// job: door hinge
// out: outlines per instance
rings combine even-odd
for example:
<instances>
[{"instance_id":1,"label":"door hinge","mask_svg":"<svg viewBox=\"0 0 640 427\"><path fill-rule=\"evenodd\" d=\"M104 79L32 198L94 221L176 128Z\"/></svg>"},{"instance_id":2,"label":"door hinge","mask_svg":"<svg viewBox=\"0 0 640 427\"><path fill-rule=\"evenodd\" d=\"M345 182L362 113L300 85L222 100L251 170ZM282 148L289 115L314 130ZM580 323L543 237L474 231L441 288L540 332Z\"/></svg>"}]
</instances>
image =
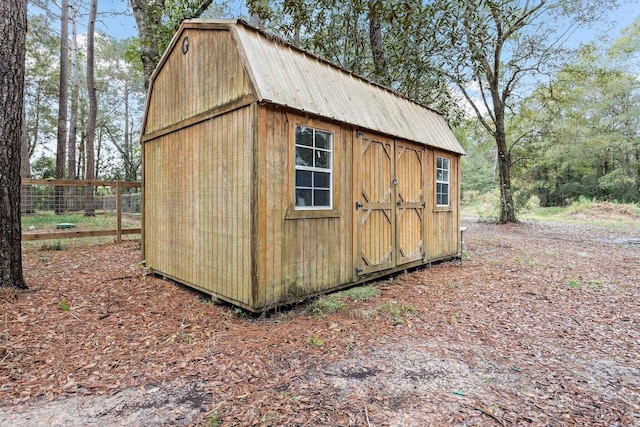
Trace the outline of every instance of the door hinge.
<instances>
[{"instance_id":1,"label":"door hinge","mask_svg":"<svg viewBox=\"0 0 640 427\"><path fill-rule=\"evenodd\" d=\"M362 204L357 201L355 203L355 209L357 210L361 208L363 208L363 204Z\"/></svg>"},{"instance_id":2,"label":"door hinge","mask_svg":"<svg viewBox=\"0 0 640 427\"><path fill-rule=\"evenodd\" d=\"M361 273L362 273L363 270L360 268L355 268L355 272L357 276L358 275Z\"/></svg>"},{"instance_id":3,"label":"door hinge","mask_svg":"<svg viewBox=\"0 0 640 427\"><path fill-rule=\"evenodd\" d=\"M422 208L425 208L426 207L426 203L424 202L422 202L421 205Z\"/></svg>"}]
</instances>

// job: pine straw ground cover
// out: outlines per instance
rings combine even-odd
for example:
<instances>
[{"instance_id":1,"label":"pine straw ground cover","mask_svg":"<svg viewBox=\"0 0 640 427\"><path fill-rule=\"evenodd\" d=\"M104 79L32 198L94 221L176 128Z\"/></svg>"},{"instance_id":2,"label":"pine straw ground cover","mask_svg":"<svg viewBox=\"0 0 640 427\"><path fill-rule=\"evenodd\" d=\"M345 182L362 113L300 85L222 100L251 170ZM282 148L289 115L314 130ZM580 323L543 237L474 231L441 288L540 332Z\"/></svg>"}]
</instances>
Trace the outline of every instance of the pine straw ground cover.
<instances>
[{"instance_id":1,"label":"pine straw ground cover","mask_svg":"<svg viewBox=\"0 0 640 427\"><path fill-rule=\"evenodd\" d=\"M640 426L640 224L631 222L621 227L537 223L505 226L468 222L466 260L440 264L372 284L373 291L360 298L335 295L322 300L328 304L303 305L256 318L232 307L212 305L204 295L152 276L145 277L136 243L66 248L60 251L25 251L25 272L30 292L1 291L0 305L0 425L135 425L424 426L428 425L475 426Z\"/></svg>"}]
</instances>

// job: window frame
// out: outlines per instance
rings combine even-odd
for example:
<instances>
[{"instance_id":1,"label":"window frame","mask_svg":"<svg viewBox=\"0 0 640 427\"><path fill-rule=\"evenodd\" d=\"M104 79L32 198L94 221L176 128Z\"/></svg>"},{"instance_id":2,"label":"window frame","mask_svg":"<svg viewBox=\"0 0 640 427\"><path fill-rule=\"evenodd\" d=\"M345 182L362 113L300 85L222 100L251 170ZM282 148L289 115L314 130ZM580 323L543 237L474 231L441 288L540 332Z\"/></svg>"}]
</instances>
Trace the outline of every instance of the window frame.
<instances>
[{"instance_id":1,"label":"window frame","mask_svg":"<svg viewBox=\"0 0 640 427\"><path fill-rule=\"evenodd\" d=\"M334 179L333 156L334 136L332 132L305 125L298 125L295 127L294 160L294 189L295 193L294 204L296 210L333 210L333 183ZM310 150L314 163L312 166L298 164L298 149L305 150ZM311 130L311 141L312 145L305 145L298 142L298 130L302 128ZM299 198L298 195L299 190L306 190L310 191L312 205L298 205ZM316 186L316 174L329 174L329 179L328 187ZM328 148L320 147L316 145L316 137L317 133L328 135ZM328 205L322 204L315 204L315 200L317 192L326 192L328 188ZM298 172L310 172L310 185L299 185L298 180ZM328 167L315 166L316 157L319 158L321 153L328 153Z\"/></svg>"},{"instance_id":2,"label":"window frame","mask_svg":"<svg viewBox=\"0 0 640 427\"><path fill-rule=\"evenodd\" d=\"M445 209L451 207L451 158L439 155L436 154L435 159L435 189L434 193L435 199L435 205L436 209ZM446 172L446 179L439 178L439 171ZM446 203L439 203L441 196L446 195ZM446 193L440 191L441 185L446 185ZM439 160L443 161L442 167L438 167ZM447 168L444 167L444 160L447 164Z\"/></svg>"},{"instance_id":3,"label":"window frame","mask_svg":"<svg viewBox=\"0 0 640 427\"><path fill-rule=\"evenodd\" d=\"M305 118L291 114L287 114L288 126L289 155L290 165L288 169L289 179L289 206L285 215L285 219L330 218L340 217L337 196L340 184L338 180L337 166L339 162L339 153L336 146L340 140L340 127L310 118ZM296 149L298 145L296 139L296 130L300 127L304 127L329 134L331 139L329 168L318 168L296 165ZM296 192L296 172L301 170L323 173L330 172L329 195L330 206L298 206ZM313 146L315 149L315 131Z\"/></svg>"}]
</instances>

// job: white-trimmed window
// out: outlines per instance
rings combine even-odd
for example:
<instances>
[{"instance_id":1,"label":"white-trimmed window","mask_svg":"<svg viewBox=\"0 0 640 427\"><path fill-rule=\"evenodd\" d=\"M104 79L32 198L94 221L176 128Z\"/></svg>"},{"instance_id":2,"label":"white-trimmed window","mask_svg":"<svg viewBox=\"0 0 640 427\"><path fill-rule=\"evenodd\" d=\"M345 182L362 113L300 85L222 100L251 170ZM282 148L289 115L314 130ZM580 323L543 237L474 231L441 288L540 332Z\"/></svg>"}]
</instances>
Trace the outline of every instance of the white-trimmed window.
<instances>
[{"instance_id":1,"label":"white-trimmed window","mask_svg":"<svg viewBox=\"0 0 640 427\"><path fill-rule=\"evenodd\" d=\"M333 137L332 133L300 125L296 127L295 138L295 202L296 210L315 209L332 209L333 199L333 176L332 153Z\"/></svg>"},{"instance_id":2,"label":"white-trimmed window","mask_svg":"<svg viewBox=\"0 0 640 427\"><path fill-rule=\"evenodd\" d=\"M450 159L448 158L436 156L436 206L439 207L449 206L450 184Z\"/></svg>"}]
</instances>

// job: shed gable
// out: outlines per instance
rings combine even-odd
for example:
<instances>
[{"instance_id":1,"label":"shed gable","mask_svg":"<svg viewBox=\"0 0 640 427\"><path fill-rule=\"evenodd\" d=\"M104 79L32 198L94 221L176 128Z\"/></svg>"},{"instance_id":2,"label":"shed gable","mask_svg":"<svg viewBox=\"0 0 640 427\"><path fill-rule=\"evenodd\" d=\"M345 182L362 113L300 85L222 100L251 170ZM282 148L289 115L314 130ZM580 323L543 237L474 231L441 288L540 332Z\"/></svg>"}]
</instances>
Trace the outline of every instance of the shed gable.
<instances>
[{"instance_id":1,"label":"shed gable","mask_svg":"<svg viewBox=\"0 0 640 427\"><path fill-rule=\"evenodd\" d=\"M200 26L196 27L185 24L175 36L152 77L143 132L146 135L169 128L185 120L194 118L244 98L256 98L249 80L246 75L237 49L228 26L222 27L218 25Z\"/></svg>"}]
</instances>

